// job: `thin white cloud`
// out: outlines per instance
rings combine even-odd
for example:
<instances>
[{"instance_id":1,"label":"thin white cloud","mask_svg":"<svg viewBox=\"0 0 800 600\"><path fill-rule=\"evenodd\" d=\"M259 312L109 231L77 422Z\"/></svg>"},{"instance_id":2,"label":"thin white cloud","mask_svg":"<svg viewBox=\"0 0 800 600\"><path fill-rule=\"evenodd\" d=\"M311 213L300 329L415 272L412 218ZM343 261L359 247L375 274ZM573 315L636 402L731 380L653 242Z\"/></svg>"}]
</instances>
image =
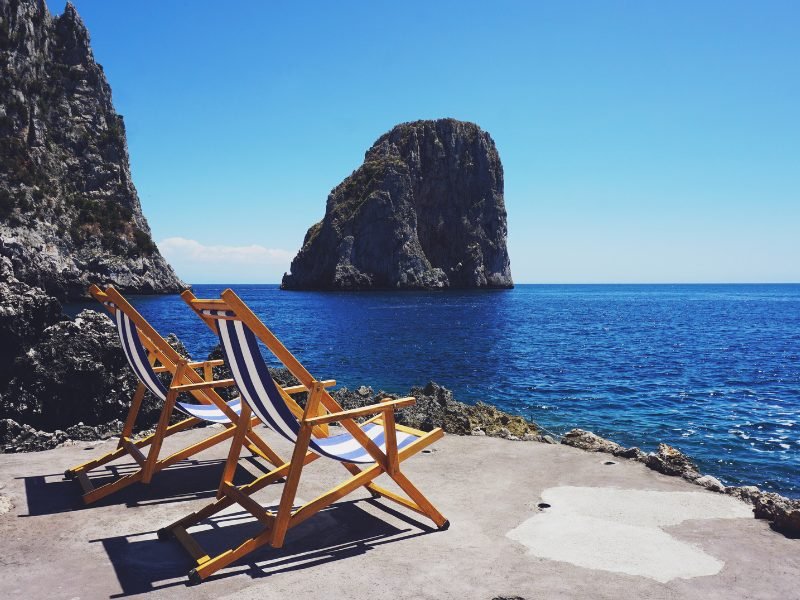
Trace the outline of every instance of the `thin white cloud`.
<instances>
[{"instance_id":1,"label":"thin white cloud","mask_svg":"<svg viewBox=\"0 0 800 600\"><path fill-rule=\"evenodd\" d=\"M181 237L170 237L157 243L162 254L175 269L181 277L191 283L215 282L220 283L247 282L251 283L270 282L279 282L283 272L288 270L293 254L287 250L270 248L255 244L243 246L215 245L205 245L198 241Z\"/></svg>"}]
</instances>

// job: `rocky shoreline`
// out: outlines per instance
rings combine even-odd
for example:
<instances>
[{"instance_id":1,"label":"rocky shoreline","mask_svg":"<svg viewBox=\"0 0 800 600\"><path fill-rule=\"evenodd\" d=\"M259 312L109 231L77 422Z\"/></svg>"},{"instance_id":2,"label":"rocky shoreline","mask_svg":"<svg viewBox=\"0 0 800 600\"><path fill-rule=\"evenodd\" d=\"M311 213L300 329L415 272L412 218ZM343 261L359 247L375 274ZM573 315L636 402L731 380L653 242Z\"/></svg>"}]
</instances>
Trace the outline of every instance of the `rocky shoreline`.
<instances>
[{"instance_id":1,"label":"rocky shoreline","mask_svg":"<svg viewBox=\"0 0 800 600\"><path fill-rule=\"evenodd\" d=\"M761 491L757 486L726 486L716 478L710 475L702 475L690 458L675 448L660 442L656 452L645 453L637 447L626 448L612 441L603 438L589 431L573 429L562 436L561 443L587 451L610 454L616 457L640 462L649 468L666 475L679 477L712 491L732 496L752 505L755 518L769 520L774 530L793 538L800 537L800 500L793 500L775 493Z\"/></svg>"},{"instance_id":2,"label":"rocky shoreline","mask_svg":"<svg viewBox=\"0 0 800 600\"><path fill-rule=\"evenodd\" d=\"M135 381L126 364L111 320L93 311L85 310L73 321L61 321L45 329L40 343L24 355L27 375L14 378L17 404L6 402L5 418L0 420L0 452L6 453L39 451L89 441L106 440L119 435L123 423L117 418L125 412ZM637 461L660 473L681 478L712 491L732 496L752 505L755 518L770 520L773 529L790 537L800 537L800 502L751 486L726 486L715 477L701 474L691 459L677 449L661 442L655 452L645 452L637 447L626 448L589 431L574 429L561 436L560 443L591 452L605 453L620 459ZM559 442L535 423L523 417L509 414L484 403L470 405L457 401L450 390L433 382L414 388L408 394L418 399L414 406L398 410L397 423L424 430L440 427L452 435L490 436L515 441L531 441L554 444ZM356 408L400 396L364 386L352 390L345 387L332 391L334 398L346 409ZM139 426L146 429L155 423L159 410L154 398L145 401ZM298 382L287 369L272 369L272 376L282 385L294 385ZM47 402L67 403L70 411L56 411L57 419L48 421L39 418L52 412ZM8 417L8 405L14 406L24 420L27 409L28 425ZM189 357L184 345L171 333L166 339L183 355ZM231 377L226 366L215 368L215 378ZM36 423L61 423L49 430L38 429ZM76 396L77 389L93 389L100 393ZM42 394L45 389L48 396L36 400L33 394ZM218 347L208 357L220 358ZM298 395L298 402L305 403L305 395Z\"/></svg>"}]
</instances>

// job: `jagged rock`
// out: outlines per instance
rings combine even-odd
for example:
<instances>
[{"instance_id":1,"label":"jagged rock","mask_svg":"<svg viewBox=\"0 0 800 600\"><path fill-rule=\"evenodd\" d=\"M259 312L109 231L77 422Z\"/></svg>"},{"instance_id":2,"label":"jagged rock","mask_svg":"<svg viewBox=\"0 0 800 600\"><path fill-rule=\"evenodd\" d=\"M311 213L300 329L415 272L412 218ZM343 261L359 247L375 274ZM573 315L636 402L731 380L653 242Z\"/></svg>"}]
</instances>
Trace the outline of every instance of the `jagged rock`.
<instances>
[{"instance_id":1,"label":"jagged rock","mask_svg":"<svg viewBox=\"0 0 800 600\"><path fill-rule=\"evenodd\" d=\"M363 395L356 390L351 390L346 387L342 387L331 391L332 397L346 410L357 408L378 402L379 398L372 395L372 388L369 388L371 394L367 395ZM386 399L392 397L391 395L382 393L380 396L381 399ZM305 397L298 401L305 405ZM364 386L359 387L364 388Z\"/></svg>"},{"instance_id":2,"label":"jagged rock","mask_svg":"<svg viewBox=\"0 0 800 600\"><path fill-rule=\"evenodd\" d=\"M8 418L44 430L37 445L53 447L63 441L57 434L61 430L71 439L84 440L101 439L117 433L129 408L132 394L138 382L125 359L116 328L106 315L92 310L84 310L73 320L61 321L43 331L40 340L14 362L14 376L0 400L0 418ZM137 420L137 427L141 429L155 423L160 413L162 403L147 392ZM164 338L182 357L191 358L182 343L173 333ZM165 386L171 383L171 374L165 373L159 375ZM47 441L44 435L57 435L53 440ZM182 416L176 411L173 421Z\"/></svg>"},{"instance_id":3,"label":"jagged rock","mask_svg":"<svg viewBox=\"0 0 800 600\"><path fill-rule=\"evenodd\" d=\"M754 497L754 513L756 518L772 521L774 529L793 537L800 537L800 500L791 500L775 493L764 492Z\"/></svg>"},{"instance_id":4,"label":"jagged rock","mask_svg":"<svg viewBox=\"0 0 800 600\"><path fill-rule=\"evenodd\" d=\"M559 443L551 436L549 435L543 435L545 436L541 436L541 441L545 443L552 444L554 445Z\"/></svg>"},{"instance_id":5,"label":"jagged rock","mask_svg":"<svg viewBox=\"0 0 800 600\"><path fill-rule=\"evenodd\" d=\"M470 422L466 404L455 401L451 391L433 382L429 382L425 387L413 387L408 395L416 397L416 404L400 409L397 413L397 423L426 431L441 427L445 432L460 435L470 435L474 428Z\"/></svg>"},{"instance_id":6,"label":"jagged rock","mask_svg":"<svg viewBox=\"0 0 800 600\"><path fill-rule=\"evenodd\" d=\"M478 428L484 430L488 436L499 436L502 429L508 430L508 436L519 438L528 434L538 434L538 429L536 425L522 417L508 414L491 405L479 402L474 405L464 405L472 429Z\"/></svg>"},{"instance_id":7,"label":"jagged rock","mask_svg":"<svg viewBox=\"0 0 800 600\"><path fill-rule=\"evenodd\" d=\"M400 124L379 138L366 153L364 163L329 194L325 217L308 230L301 248L282 282L283 289L425 289L454 288L508 288L513 286L506 244L507 230L503 191L503 169L493 139L475 124L448 119Z\"/></svg>"},{"instance_id":8,"label":"jagged rock","mask_svg":"<svg viewBox=\"0 0 800 600\"><path fill-rule=\"evenodd\" d=\"M164 339L180 356L188 360L191 360L191 356L187 349L181 340L173 333L168 333Z\"/></svg>"},{"instance_id":9,"label":"jagged rock","mask_svg":"<svg viewBox=\"0 0 800 600\"><path fill-rule=\"evenodd\" d=\"M277 383L283 387L295 386L300 384L299 380L285 367L275 368L270 367L269 370L271 376ZM292 396L296 398L298 396Z\"/></svg>"},{"instance_id":10,"label":"jagged rock","mask_svg":"<svg viewBox=\"0 0 800 600\"><path fill-rule=\"evenodd\" d=\"M753 504L755 500L762 493L757 486L742 486L740 487L729 487L725 489L726 493L748 503Z\"/></svg>"},{"instance_id":11,"label":"jagged rock","mask_svg":"<svg viewBox=\"0 0 800 600\"><path fill-rule=\"evenodd\" d=\"M64 318L60 304L56 299L49 296L40 289L18 281L14 276L10 260L0 255L0 341L0 391L4 388L11 376L13 363L16 357L36 341L44 329Z\"/></svg>"},{"instance_id":12,"label":"jagged rock","mask_svg":"<svg viewBox=\"0 0 800 600\"><path fill-rule=\"evenodd\" d=\"M91 426L80 423L67 428L64 430L71 440L90 441L106 439L117 436L121 433L124 425L123 421L117 419L110 422L94 426Z\"/></svg>"},{"instance_id":13,"label":"jagged rock","mask_svg":"<svg viewBox=\"0 0 800 600\"><path fill-rule=\"evenodd\" d=\"M708 475L703 476L699 477L695 480L695 483L701 486L716 492L725 493L726 487L718 479L712 476Z\"/></svg>"},{"instance_id":14,"label":"jagged rock","mask_svg":"<svg viewBox=\"0 0 800 600\"><path fill-rule=\"evenodd\" d=\"M28 425L18 423L10 419L0 419L0 452L8 453L41 451L55 448L73 440L92 441L103 439L118 435L122 431L123 423L118 420L92 427L80 423L64 430L49 432L38 430Z\"/></svg>"},{"instance_id":15,"label":"jagged rock","mask_svg":"<svg viewBox=\"0 0 800 600\"><path fill-rule=\"evenodd\" d=\"M645 461L647 454L641 450L637 447L631 447L626 449L620 453L615 455L624 458L633 459L641 462Z\"/></svg>"},{"instance_id":16,"label":"jagged rock","mask_svg":"<svg viewBox=\"0 0 800 600\"><path fill-rule=\"evenodd\" d=\"M49 431L66 428L78 422L95 425L122 418L127 412L137 381L125 359L116 329L108 317L92 310L83 310L73 321L62 321L45 329L39 341L15 361L15 374L3 396L0 406L0 418L5 417ZM147 393L140 414L140 424L154 422L160 411L161 403Z\"/></svg>"},{"instance_id":17,"label":"jagged rock","mask_svg":"<svg viewBox=\"0 0 800 600\"><path fill-rule=\"evenodd\" d=\"M645 465L652 469L667 475L676 476L680 476L686 479L693 480L699 479L700 475L695 464L684 454L675 448L660 442L657 452L648 454L645 461Z\"/></svg>"},{"instance_id":18,"label":"jagged rock","mask_svg":"<svg viewBox=\"0 0 800 600\"><path fill-rule=\"evenodd\" d=\"M12 260L17 279L62 299L84 297L89 283L113 283L122 291L145 293L175 292L185 287L160 254L153 241L131 178L124 123L112 104L111 91L101 66L94 59L87 31L74 6L68 2L63 14L53 18L42 0L6 0L0 3L0 146L0 254Z\"/></svg>"},{"instance_id":19,"label":"jagged rock","mask_svg":"<svg viewBox=\"0 0 800 600\"><path fill-rule=\"evenodd\" d=\"M66 442L69 438L65 432L58 430L52 433L37 430L29 425L22 424L10 419L0 419L0 448L4 453L29 452L48 450L56 447Z\"/></svg>"},{"instance_id":20,"label":"jagged rock","mask_svg":"<svg viewBox=\"0 0 800 600\"><path fill-rule=\"evenodd\" d=\"M628 451L622 446L612 441L603 438L591 432L576 428L566 433L562 436L561 443L562 444L582 449L586 451L608 453L617 456L621 456Z\"/></svg>"}]
</instances>

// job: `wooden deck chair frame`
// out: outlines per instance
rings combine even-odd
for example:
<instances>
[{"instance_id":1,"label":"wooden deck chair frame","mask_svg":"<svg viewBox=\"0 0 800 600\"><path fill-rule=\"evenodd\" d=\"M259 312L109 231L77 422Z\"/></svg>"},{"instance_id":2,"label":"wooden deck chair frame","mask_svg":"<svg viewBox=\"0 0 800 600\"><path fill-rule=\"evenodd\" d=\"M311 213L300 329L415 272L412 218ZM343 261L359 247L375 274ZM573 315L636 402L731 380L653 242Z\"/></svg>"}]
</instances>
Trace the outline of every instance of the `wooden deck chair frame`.
<instances>
[{"instance_id":1,"label":"wooden deck chair frame","mask_svg":"<svg viewBox=\"0 0 800 600\"><path fill-rule=\"evenodd\" d=\"M258 422L246 415L241 419L219 395L215 389L234 385L233 379L213 380L213 367L222 365L224 361L218 360L195 362L188 361L175 351L126 300L117 290L110 286L104 291L93 284L88 290L116 320L116 310L121 311L136 328L139 339L147 353L152 371L156 373L169 372L172 376L155 432L137 440L133 439L134 426L147 389L140 376L116 449L98 458L66 470L64 474L67 479L77 478L83 491L82 498L85 504L90 504L134 483L150 483L154 473L234 436L237 424L242 424L243 437L250 451L277 466L284 462L251 428ZM228 420L223 430L159 460L160 449L165 438L202 422L200 418L189 416L173 424L169 424L178 396L182 392L187 392L201 404L216 406ZM137 470L98 487L94 486L88 475L93 470L125 456L129 456L140 466ZM141 451L149 446L147 456Z\"/></svg>"},{"instance_id":2,"label":"wooden deck chair frame","mask_svg":"<svg viewBox=\"0 0 800 600\"><path fill-rule=\"evenodd\" d=\"M360 487L364 487L376 498L384 498L429 518L441 530L449 529L449 522L400 470L403 461L444 436L441 428L425 432L395 424L394 409L411 405L417 401L412 397L386 401L360 408L345 411L326 389L327 383L315 379L231 289L223 291L220 300L199 300L188 290L182 294L183 299L207 325L217 332L217 320L239 320L279 359L310 393L305 408L300 408L289 395L281 392L281 397L299 422L299 429L291 460L248 484L241 486L234 485L233 477L245 437L242 428L234 435L216 501L160 530L158 534L162 540L174 536L197 563L189 573L190 582L198 583L265 544L277 549L283 545L287 531ZM340 461L351 475L348 479L295 510L294 503L303 467L321 456L308 448L313 434L320 438L328 433L321 428L334 421L338 422L366 451L373 462L364 469L353 463ZM237 503L262 524L260 532L214 557L209 556L186 529ZM284 478L285 483L277 511L267 510L252 498L252 494ZM362 426L372 423L382 426L385 448L383 452L365 433L354 419L374 414ZM395 481L407 498L376 485L373 480L384 473ZM414 441L398 450L397 433L413 434ZM242 415L253 414L248 402L242 403Z\"/></svg>"}]
</instances>

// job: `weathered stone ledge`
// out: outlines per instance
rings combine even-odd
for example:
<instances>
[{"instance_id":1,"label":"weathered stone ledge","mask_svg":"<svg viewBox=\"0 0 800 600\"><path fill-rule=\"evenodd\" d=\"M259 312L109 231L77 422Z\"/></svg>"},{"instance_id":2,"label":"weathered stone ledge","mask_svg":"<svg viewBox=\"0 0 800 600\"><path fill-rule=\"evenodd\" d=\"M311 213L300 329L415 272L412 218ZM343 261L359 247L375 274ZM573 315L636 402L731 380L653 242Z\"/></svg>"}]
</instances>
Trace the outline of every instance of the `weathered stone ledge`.
<instances>
[{"instance_id":1,"label":"weathered stone ledge","mask_svg":"<svg viewBox=\"0 0 800 600\"><path fill-rule=\"evenodd\" d=\"M573 429L562 436L561 443L587 451L605 453L618 457L638 461L650 468L666 475L679 477L712 491L730 495L752 505L755 518L769 520L774 529L790 537L800 537L800 500L793 500L775 493L761 491L757 486L726 486L716 478L710 475L702 475L691 459L679 450L661 442L656 452L646 453L636 447L626 448L612 441L603 438L589 431Z\"/></svg>"},{"instance_id":2,"label":"weathered stone ledge","mask_svg":"<svg viewBox=\"0 0 800 600\"><path fill-rule=\"evenodd\" d=\"M97 441L118 435L136 382L125 361L117 335L110 320L94 311L83 311L75 320L60 320L43 330L38 341L14 361L11 371L15 375L0 396L0 452L25 452L46 450L78 441ZM656 452L646 453L636 447L628 448L584 430L574 429L563 436L561 444L638 461L661 473L680 477L711 490L729 494L753 505L756 517L771 520L774 528L789 535L800 535L800 500L793 500L749 486L728 488L713 476L701 474L694 463L680 451L662 443ZM433 382L421 387L413 387L408 394L417 398L417 404L397 411L397 423L424 430L440 427L449 434L499 437L514 441L535 441L554 444L556 440L531 421L482 403L470 405L455 400L451 391ZM343 387L331 393L346 410L399 396L361 386L353 390ZM146 429L154 425L160 411L160 403L147 395L138 425ZM298 383L286 369L274 369L271 374L283 386ZM172 333L166 338L184 357L189 355L178 339ZM215 378L231 377L226 367L215 368ZM208 358L220 358L218 347ZM298 399L302 404L306 399L300 394Z\"/></svg>"}]
</instances>

